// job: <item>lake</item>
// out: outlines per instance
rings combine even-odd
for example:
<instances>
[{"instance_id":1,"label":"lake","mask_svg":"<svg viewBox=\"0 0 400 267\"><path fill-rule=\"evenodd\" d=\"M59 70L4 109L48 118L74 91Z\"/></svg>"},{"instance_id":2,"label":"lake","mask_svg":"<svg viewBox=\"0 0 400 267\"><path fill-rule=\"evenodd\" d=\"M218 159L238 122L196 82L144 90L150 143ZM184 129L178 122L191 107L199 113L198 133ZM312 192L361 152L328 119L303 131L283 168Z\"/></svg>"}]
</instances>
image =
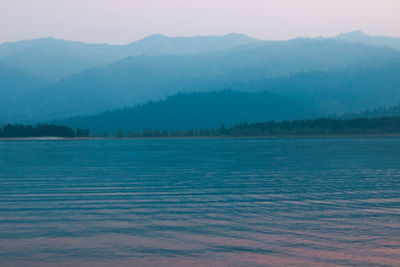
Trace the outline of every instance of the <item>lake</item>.
<instances>
[{"instance_id":1,"label":"lake","mask_svg":"<svg viewBox=\"0 0 400 267\"><path fill-rule=\"evenodd\" d=\"M400 266L400 138L381 138L198 139L98 140L0 141L0 266L256 266Z\"/></svg>"}]
</instances>

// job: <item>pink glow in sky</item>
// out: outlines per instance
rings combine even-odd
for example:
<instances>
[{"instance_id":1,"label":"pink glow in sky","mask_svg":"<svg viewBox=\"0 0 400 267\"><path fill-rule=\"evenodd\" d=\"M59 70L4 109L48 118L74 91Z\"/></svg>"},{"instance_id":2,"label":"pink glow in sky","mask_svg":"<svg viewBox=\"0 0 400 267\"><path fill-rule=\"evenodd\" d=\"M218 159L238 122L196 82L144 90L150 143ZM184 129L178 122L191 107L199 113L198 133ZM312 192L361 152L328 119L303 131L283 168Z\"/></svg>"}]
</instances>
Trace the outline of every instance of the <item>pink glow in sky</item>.
<instances>
[{"instance_id":1,"label":"pink glow in sky","mask_svg":"<svg viewBox=\"0 0 400 267\"><path fill-rule=\"evenodd\" d=\"M95 43L127 43L144 37L151 34L159 33L171 36L220 35L233 32L246 34L257 38L269 40L276 39L288 39L301 36L333 36L340 33L359 29L371 35L387 35L400 37L400 0L0 0L0 42L46 37L51 37Z\"/></svg>"}]
</instances>

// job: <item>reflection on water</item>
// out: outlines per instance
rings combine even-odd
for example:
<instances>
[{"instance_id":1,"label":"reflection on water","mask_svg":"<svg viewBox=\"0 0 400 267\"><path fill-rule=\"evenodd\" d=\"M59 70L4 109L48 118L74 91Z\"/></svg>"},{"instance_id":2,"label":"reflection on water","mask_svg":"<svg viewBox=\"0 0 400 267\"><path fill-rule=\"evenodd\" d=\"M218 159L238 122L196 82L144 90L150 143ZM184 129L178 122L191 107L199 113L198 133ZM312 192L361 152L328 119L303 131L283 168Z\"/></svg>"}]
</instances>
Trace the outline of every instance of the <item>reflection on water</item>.
<instances>
[{"instance_id":1,"label":"reflection on water","mask_svg":"<svg viewBox=\"0 0 400 267\"><path fill-rule=\"evenodd\" d=\"M339 266L400 266L400 139L391 138L347 139L273 139L213 140L103 140L51 141L0 141L0 265L11 266L155 266L288 266Z\"/></svg>"}]
</instances>

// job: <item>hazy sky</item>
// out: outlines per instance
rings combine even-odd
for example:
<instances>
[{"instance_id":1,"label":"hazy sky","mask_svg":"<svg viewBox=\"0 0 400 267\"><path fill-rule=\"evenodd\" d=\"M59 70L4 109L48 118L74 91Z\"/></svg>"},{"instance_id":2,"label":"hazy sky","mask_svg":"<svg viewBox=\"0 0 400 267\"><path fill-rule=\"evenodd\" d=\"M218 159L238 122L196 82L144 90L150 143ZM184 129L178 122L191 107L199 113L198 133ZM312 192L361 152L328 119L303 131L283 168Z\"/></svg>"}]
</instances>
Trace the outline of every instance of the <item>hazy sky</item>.
<instances>
[{"instance_id":1,"label":"hazy sky","mask_svg":"<svg viewBox=\"0 0 400 267\"><path fill-rule=\"evenodd\" d=\"M46 37L51 37L95 43L127 43L144 37L151 34L160 33L171 36L220 35L232 32L242 33L262 39L286 39L302 36L333 36L343 32L360 29L369 34L378 35L388 35L400 37L400 0L0 0L0 42Z\"/></svg>"}]
</instances>

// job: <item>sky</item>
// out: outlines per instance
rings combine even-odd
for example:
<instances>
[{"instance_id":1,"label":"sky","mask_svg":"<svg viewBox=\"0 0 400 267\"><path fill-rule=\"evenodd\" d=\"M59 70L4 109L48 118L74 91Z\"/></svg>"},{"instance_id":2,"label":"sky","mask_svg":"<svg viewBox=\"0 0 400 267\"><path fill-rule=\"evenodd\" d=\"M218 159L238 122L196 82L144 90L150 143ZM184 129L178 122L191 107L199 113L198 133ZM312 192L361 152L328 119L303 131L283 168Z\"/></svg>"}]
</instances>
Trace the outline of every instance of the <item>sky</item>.
<instances>
[{"instance_id":1,"label":"sky","mask_svg":"<svg viewBox=\"0 0 400 267\"><path fill-rule=\"evenodd\" d=\"M11 41L49 37L93 43L125 44L157 33L173 36L221 35L234 32L243 33L256 38L267 40L284 40L299 37L334 36L342 32L357 30L373 35L384 35L400 37L400 0L0 0L0 43Z\"/></svg>"}]
</instances>

